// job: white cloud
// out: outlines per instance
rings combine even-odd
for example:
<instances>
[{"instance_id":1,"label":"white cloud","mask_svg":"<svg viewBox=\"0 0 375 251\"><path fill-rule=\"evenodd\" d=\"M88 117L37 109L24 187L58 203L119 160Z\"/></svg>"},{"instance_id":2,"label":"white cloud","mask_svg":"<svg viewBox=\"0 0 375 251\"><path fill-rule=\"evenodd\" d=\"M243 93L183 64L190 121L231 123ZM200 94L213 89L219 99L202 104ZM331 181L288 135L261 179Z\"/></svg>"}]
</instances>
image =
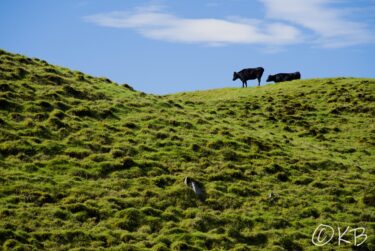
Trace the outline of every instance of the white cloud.
<instances>
[{"instance_id":1,"label":"white cloud","mask_svg":"<svg viewBox=\"0 0 375 251\"><path fill-rule=\"evenodd\" d=\"M364 43L367 43L373 41L373 36L369 31L365 24L348 20L348 9L342 9L334 8L332 4L341 2L330 0L259 0L265 5L266 9L267 17L277 20L287 21L311 30L315 33L315 37L314 42L325 47L342 47Z\"/></svg>"},{"instance_id":2,"label":"white cloud","mask_svg":"<svg viewBox=\"0 0 375 251\"><path fill-rule=\"evenodd\" d=\"M221 19L215 18L183 18L164 11L162 7L152 5L127 12L112 12L86 16L85 20L101 26L134 30L145 37L164 41L186 43L196 43L210 45L245 44L252 44L263 45L275 51L279 50L280 46L301 43L308 43L326 47L344 47L359 44L374 42L374 37L364 23L352 21L348 18L350 11L337 4L342 3L337 0L258 0L265 6L267 16L263 19L250 19L242 17L229 17Z\"/></svg>"},{"instance_id":3,"label":"white cloud","mask_svg":"<svg viewBox=\"0 0 375 251\"><path fill-rule=\"evenodd\" d=\"M133 29L144 36L149 38L167 41L189 43L198 43L212 45L239 44L255 44L278 45L295 43L300 41L301 35L299 31L291 25L284 24L279 22L264 22L260 20L251 21L238 18L237 20L231 19L199 18L199 19L183 18L157 10L140 10L133 12L115 12L93 15L85 17L86 21L94 23L101 26L109 27Z\"/></svg>"}]
</instances>

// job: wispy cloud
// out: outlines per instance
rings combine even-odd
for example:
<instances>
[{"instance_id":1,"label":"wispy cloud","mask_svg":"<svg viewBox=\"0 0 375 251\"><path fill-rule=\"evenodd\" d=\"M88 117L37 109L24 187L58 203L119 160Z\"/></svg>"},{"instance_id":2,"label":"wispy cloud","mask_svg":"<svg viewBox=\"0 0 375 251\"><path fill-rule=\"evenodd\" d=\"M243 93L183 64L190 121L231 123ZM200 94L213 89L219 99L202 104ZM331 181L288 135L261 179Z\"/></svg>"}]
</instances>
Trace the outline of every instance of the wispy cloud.
<instances>
[{"instance_id":1,"label":"wispy cloud","mask_svg":"<svg viewBox=\"0 0 375 251\"><path fill-rule=\"evenodd\" d=\"M301 43L307 43L316 44L323 47L342 47L371 42L374 38L365 24L348 20L347 15L347 10L335 8L331 5L338 0L259 0L265 7L267 16L263 19L248 19L240 17L214 18L185 18L166 12L160 7L151 6L126 12L113 12L97 14L84 17L85 20L101 26L127 29L131 29L148 38L164 41L186 43L196 43L210 45L245 44L252 44L261 45L278 50L279 46Z\"/></svg>"},{"instance_id":2,"label":"wispy cloud","mask_svg":"<svg viewBox=\"0 0 375 251\"><path fill-rule=\"evenodd\" d=\"M371 42L374 38L368 29L365 24L349 20L348 14L350 13L348 9L342 8L338 8L341 2L332 0L260 0L266 7L267 18L286 21L296 25L299 25L314 32L313 38L313 42L325 47L342 47L365 43Z\"/></svg>"},{"instance_id":3,"label":"wispy cloud","mask_svg":"<svg viewBox=\"0 0 375 251\"><path fill-rule=\"evenodd\" d=\"M279 22L264 22L260 20L252 20L237 18L220 19L212 18L204 18L198 19L184 18L157 10L139 10L132 12L115 12L92 15L85 17L86 21L94 23L101 26L109 27L133 29L144 36L149 38L173 42L194 43L199 43L211 45L240 44L259 44L276 45L296 43L300 37L299 31L291 25L284 24Z\"/></svg>"}]
</instances>

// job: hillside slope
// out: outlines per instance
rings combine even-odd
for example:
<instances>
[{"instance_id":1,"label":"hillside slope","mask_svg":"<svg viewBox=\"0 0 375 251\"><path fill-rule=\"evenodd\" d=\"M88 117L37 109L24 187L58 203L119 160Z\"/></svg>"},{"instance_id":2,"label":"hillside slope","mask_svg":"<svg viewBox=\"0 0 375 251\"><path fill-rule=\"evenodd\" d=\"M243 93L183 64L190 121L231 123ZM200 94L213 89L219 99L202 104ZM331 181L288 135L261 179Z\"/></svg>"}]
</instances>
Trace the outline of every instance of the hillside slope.
<instances>
[{"instance_id":1,"label":"hillside slope","mask_svg":"<svg viewBox=\"0 0 375 251\"><path fill-rule=\"evenodd\" d=\"M317 226L322 223L337 227L365 227L369 239L360 247L364 250L375 250L375 167L375 80L347 78L303 80L244 89L232 88L160 96L150 95L135 91L129 86L119 85L105 78L96 78L39 60L0 51L0 245L5 249L55 250L108 248L122 250L262 250L315 250L310 238ZM204 184L206 198L202 202L183 181L188 176ZM337 248L337 239L326 246L332 248Z\"/></svg>"}]
</instances>

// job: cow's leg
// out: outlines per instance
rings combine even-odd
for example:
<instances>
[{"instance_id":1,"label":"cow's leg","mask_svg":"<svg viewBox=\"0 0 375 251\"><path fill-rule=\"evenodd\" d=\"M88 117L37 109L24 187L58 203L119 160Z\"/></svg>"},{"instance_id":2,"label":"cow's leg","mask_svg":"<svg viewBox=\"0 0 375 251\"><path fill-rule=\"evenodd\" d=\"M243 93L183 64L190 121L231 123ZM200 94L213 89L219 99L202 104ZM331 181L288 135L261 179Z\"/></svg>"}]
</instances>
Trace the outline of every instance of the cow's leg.
<instances>
[{"instance_id":1,"label":"cow's leg","mask_svg":"<svg viewBox=\"0 0 375 251\"><path fill-rule=\"evenodd\" d=\"M242 81L242 88L246 87L245 86L245 81Z\"/></svg>"},{"instance_id":2,"label":"cow's leg","mask_svg":"<svg viewBox=\"0 0 375 251\"><path fill-rule=\"evenodd\" d=\"M245 81L246 89L247 87L247 81Z\"/></svg>"},{"instance_id":3,"label":"cow's leg","mask_svg":"<svg viewBox=\"0 0 375 251\"><path fill-rule=\"evenodd\" d=\"M260 86L261 78L260 76L258 79L258 86Z\"/></svg>"}]
</instances>

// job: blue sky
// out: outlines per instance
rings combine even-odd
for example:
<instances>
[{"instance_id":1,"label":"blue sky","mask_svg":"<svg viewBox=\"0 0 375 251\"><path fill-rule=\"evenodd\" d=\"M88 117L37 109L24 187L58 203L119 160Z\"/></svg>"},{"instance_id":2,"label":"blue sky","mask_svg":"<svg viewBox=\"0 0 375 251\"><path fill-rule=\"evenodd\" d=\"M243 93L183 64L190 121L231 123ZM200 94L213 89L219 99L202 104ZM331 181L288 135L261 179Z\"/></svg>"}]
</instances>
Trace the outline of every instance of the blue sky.
<instances>
[{"instance_id":1,"label":"blue sky","mask_svg":"<svg viewBox=\"0 0 375 251\"><path fill-rule=\"evenodd\" d=\"M232 82L233 72L243 68L263 66L265 71L261 85L269 74L300 71L303 78L312 78L346 76L361 77L375 77L375 70L373 60L375 53L375 0L243 0L173 1L161 0L157 1L113 0L32 0L1 0L0 5L0 48L32 57L44 59L51 63L67 67L97 76L105 76L119 83L127 83L144 92L160 94L225 87L241 87L240 82ZM256 82L251 82L248 86L255 86Z\"/></svg>"}]
</instances>

